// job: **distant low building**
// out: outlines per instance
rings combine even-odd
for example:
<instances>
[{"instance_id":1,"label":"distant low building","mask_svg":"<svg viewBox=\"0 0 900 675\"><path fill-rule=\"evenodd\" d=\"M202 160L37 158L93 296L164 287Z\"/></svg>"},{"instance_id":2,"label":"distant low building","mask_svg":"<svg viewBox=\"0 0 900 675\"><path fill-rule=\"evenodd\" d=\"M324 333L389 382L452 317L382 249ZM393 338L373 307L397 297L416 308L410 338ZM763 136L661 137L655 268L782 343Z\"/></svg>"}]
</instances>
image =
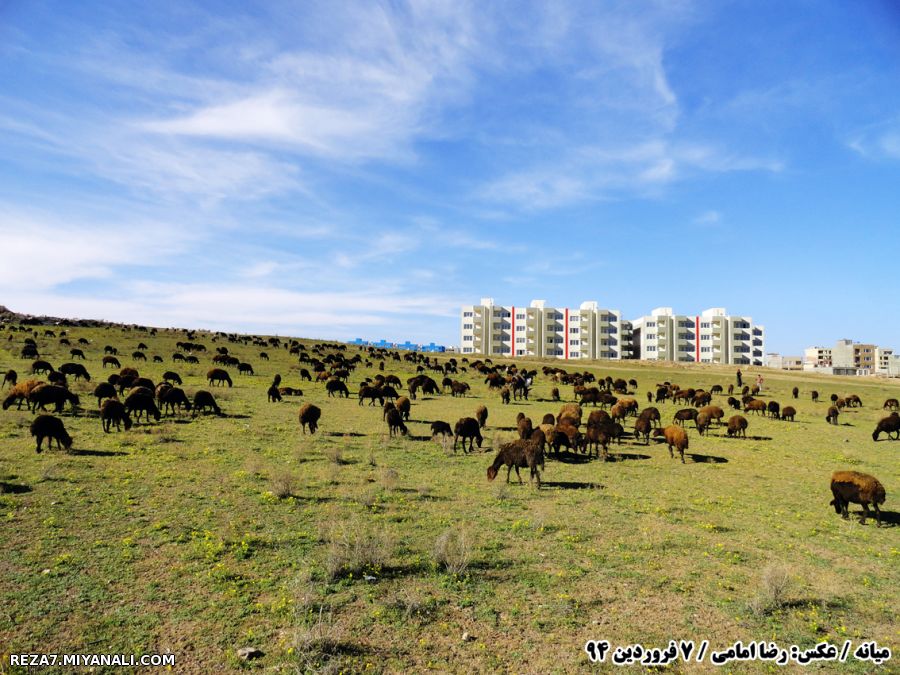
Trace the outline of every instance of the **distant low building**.
<instances>
[{"instance_id":1,"label":"distant low building","mask_svg":"<svg viewBox=\"0 0 900 675\"><path fill-rule=\"evenodd\" d=\"M804 350L804 366L820 367L832 365L832 349L825 347L809 347Z\"/></svg>"},{"instance_id":2,"label":"distant low building","mask_svg":"<svg viewBox=\"0 0 900 675\"><path fill-rule=\"evenodd\" d=\"M787 370L802 370L804 365L804 361L803 357L797 356L785 356L775 353L767 353L763 364L771 368Z\"/></svg>"}]
</instances>

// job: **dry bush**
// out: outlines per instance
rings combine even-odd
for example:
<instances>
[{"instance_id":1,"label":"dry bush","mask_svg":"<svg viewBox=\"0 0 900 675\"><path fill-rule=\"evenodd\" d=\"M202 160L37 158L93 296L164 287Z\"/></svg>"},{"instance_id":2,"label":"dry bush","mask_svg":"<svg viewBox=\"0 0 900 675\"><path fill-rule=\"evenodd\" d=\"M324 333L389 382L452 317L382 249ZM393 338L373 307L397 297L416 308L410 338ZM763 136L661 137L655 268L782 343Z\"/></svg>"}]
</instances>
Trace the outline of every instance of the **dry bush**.
<instances>
[{"instance_id":1,"label":"dry bush","mask_svg":"<svg viewBox=\"0 0 900 675\"><path fill-rule=\"evenodd\" d=\"M441 568L454 575L459 576L465 573L471 561L473 549L469 535L463 529L451 528L439 535L435 542L433 553L436 564Z\"/></svg>"},{"instance_id":2,"label":"dry bush","mask_svg":"<svg viewBox=\"0 0 900 675\"><path fill-rule=\"evenodd\" d=\"M444 434L440 434L432 437L432 440L436 440L441 446L445 454L450 455L454 454L453 445L453 438Z\"/></svg>"},{"instance_id":3,"label":"dry bush","mask_svg":"<svg viewBox=\"0 0 900 675\"><path fill-rule=\"evenodd\" d=\"M294 495L298 485L298 480L293 474L285 473L274 476L271 482L273 494L280 499L285 499Z\"/></svg>"},{"instance_id":4,"label":"dry bush","mask_svg":"<svg viewBox=\"0 0 900 675\"><path fill-rule=\"evenodd\" d=\"M369 466L373 467L377 467L377 463L375 455L374 450L370 450L368 457L368 462Z\"/></svg>"},{"instance_id":5,"label":"dry bush","mask_svg":"<svg viewBox=\"0 0 900 675\"><path fill-rule=\"evenodd\" d=\"M333 464L338 465L342 465L346 463L341 448L335 445L331 445L324 449L324 453L327 459Z\"/></svg>"},{"instance_id":6,"label":"dry bush","mask_svg":"<svg viewBox=\"0 0 900 675\"><path fill-rule=\"evenodd\" d=\"M340 657L347 637L344 630L340 628L334 618L333 610L320 607L317 613L305 618L303 622L293 630L289 645L292 655L296 662L298 672L323 673L337 673L343 670Z\"/></svg>"},{"instance_id":7,"label":"dry bush","mask_svg":"<svg viewBox=\"0 0 900 675\"><path fill-rule=\"evenodd\" d=\"M378 531L361 522L345 522L328 532L327 548L325 564L327 578L331 581L347 575L358 576L365 574L377 574L390 557L394 549L393 541L382 531Z\"/></svg>"},{"instance_id":8,"label":"dry bush","mask_svg":"<svg viewBox=\"0 0 900 675\"><path fill-rule=\"evenodd\" d=\"M399 476L398 472L391 468L387 468L382 475L382 485L385 490L392 491L396 489L398 484Z\"/></svg>"},{"instance_id":9,"label":"dry bush","mask_svg":"<svg viewBox=\"0 0 900 675\"><path fill-rule=\"evenodd\" d=\"M759 589L757 595L750 601L749 605L752 612L757 615L769 614L783 606L792 583L789 571L785 566L774 564L769 564L763 570L760 577Z\"/></svg>"}]
</instances>

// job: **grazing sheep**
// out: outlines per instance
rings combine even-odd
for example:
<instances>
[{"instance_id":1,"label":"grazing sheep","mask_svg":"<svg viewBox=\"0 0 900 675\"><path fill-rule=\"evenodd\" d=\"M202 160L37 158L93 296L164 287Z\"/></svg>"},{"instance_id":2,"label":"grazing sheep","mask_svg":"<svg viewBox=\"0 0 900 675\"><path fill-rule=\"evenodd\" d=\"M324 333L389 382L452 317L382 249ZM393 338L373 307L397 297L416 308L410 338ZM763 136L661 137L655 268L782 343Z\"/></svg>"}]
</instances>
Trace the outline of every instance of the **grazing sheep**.
<instances>
[{"instance_id":1,"label":"grazing sheep","mask_svg":"<svg viewBox=\"0 0 900 675\"><path fill-rule=\"evenodd\" d=\"M475 417L477 420L481 429L485 428L486 423L488 416L488 411L487 407L483 405L479 405L475 411Z\"/></svg>"},{"instance_id":2,"label":"grazing sheep","mask_svg":"<svg viewBox=\"0 0 900 675\"><path fill-rule=\"evenodd\" d=\"M44 414L36 417L30 426L30 435L36 438L36 452L41 454L43 440L48 437L48 449L52 448L52 443L55 439L58 448L70 451L72 444L72 437L66 432L63 421L51 415Z\"/></svg>"},{"instance_id":3,"label":"grazing sheep","mask_svg":"<svg viewBox=\"0 0 900 675\"><path fill-rule=\"evenodd\" d=\"M411 402L409 398L405 396L401 396L394 403L395 407L401 415L404 421L409 421L409 418L411 410Z\"/></svg>"},{"instance_id":4,"label":"grazing sheep","mask_svg":"<svg viewBox=\"0 0 900 675\"><path fill-rule=\"evenodd\" d=\"M674 459L673 447L679 450L682 463L685 463L684 456L684 451L689 448L689 441L687 433L682 427L675 425L671 425L661 429L655 429L652 434L656 437L663 436L670 452L670 457Z\"/></svg>"},{"instance_id":5,"label":"grazing sheep","mask_svg":"<svg viewBox=\"0 0 900 675\"><path fill-rule=\"evenodd\" d=\"M86 358L83 350L76 348L72 348L74 349L70 349L70 357L74 359L75 358L85 359Z\"/></svg>"},{"instance_id":6,"label":"grazing sheep","mask_svg":"<svg viewBox=\"0 0 900 675\"><path fill-rule=\"evenodd\" d=\"M765 414L767 407L765 401L754 399L754 400L747 401L743 409L747 412L754 412L760 415Z\"/></svg>"},{"instance_id":7,"label":"grazing sheep","mask_svg":"<svg viewBox=\"0 0 900 675\"><path fill-rule=\"evenodd\" d=\"M448 423L443 421L433 421L430 426L432 433L433 437L438 435L449 436L453 436L453 431Z\"/></svg>"},{"instance_id":8,"label":"grazing sheep","mask_svg":"<svg viewBox=\"0 0 900 675\"><path fill-rule=\"evenodd\" d=\"M469 439L469 451L473 451L473 441L477 443L478 447L481 448L483 440L480 430L479 422L475 418L469 417L459 419L454 428L454 444L453 448L455 453L458 439L463 438L462 449L466 454L466 439Z\"/></svg>"},{"instance_id":9,"label":"grazing sheep","mask_svg":"<svg viewBox=\"0 0 900 675\"><path fill-rule=\"evenodd\" d=\"M582 435L575 426L567 423L567 418L563 418L562 422L558 423L553 430L552 438L548 441L557 456L560 454L560 449L564 445L567 450L576 451L584 449L584 440Z\"/></svg>"},{"instance_id":10,"label":"grazing sheep","mask_svg":"<svg viewBox=\"0 0 900 675\"><path fill-rule=\"evenodd\" d=\"M711 422L711 418L709 414L704 412L699 412L695 421L695 423L698 434L702 436L706 432L707 432Z\"/></svg>"},{"instance_id":11,"label":"grazing sheep","mask_svg":"<svg viewBox=\"0 0 900 675\"><path fill-rule=\"evenodd\" d=\"M504 386L500 389L500 393L502 404L509 404L511 400L511 391L508 386Z\"/></svg>"},{"instance_id":12,"label":"grazing sheep","mask_svg":"<svg viewBox=\"0 0 900 675\"><path fill-rule=\"evenodd\" d=\"M32 363L31 373L34 374L44 373L44 374L52 372L55 370L51 364L47 361L37 360Z\"/></svg>"},{"instance_id":13,"label":"grazing sheep","mask_svg":"<svg viewBox=\"0 0 900 675\"><path fill-rule=\"evenodd\" d=\"M349 398L349 390L345 383L338 379L331 379L325 382L325 386L328 397L340 397Z\"/></svg>"},{"instance_id":14,"label":"grazing sheep","mask_svg":"<svg viewBox=\"0 0 900 675\"><path fill-rule=\"evenodd\" d=\"M727 400L728 405L732 408L736 410L741 410L741 402L732 396L729 396Z\"/></svg>"},{"instance_id":15,"label":"grazing sheep","mask_svg":"<svg viewBox=\"0 0 900 675\"><path fill-rule=\"evenodd\" d=\"M560 401L560 393L558 388L557 387L553 387L551 391L551 401L556 402Z\"/></svg>"},{"instance_id":16,"label":"grazing sheep","mask_svg":"<svg viewBox=\"0 0 900 675\"><path fill-rule=\"evenodd\" d=\"M233 385L232 381L228 372L223 369L217 368L213 368L208 371L207 375L207 379L210 386L214 386L218 383L220 385L227 383L230 389Z\"/></svg>"},{"instance_id":17,"label":"grazing sheep","mask_svg":"<svg viewBox=\"0 0 900 675\"><path fill-rule=\"evenodd\" d=\"M387 411L386 419L389 429L389 436L393 437L397 433L404 435L408 435L408 430L403 421L400 411L395 408L393 408Z\"/></svg>"},{"instance_id":18,"label":"grazing sheep","mask_svg":"<svg viewBox=\"0 0 900 675\"><path fill-rule=\"evenodd\" d=\"M880 420L877 425L872 435L874 441L878 441L878 437L881 433L885 433L890 440L892 434L895 434L894 438L895 440L900 439L900 414L895 412L890 415Z\"/></svg>"},{"instance_id":19,"label":"grazing sheep","mask_svg":"<svg viewBox=\"0 0 900 675\"><path fill-rule=\"evenodd\" d=\"M705 392L696 393L691 402L694 407L700 408L707 405L711 403L712 397L711 393Z\"/></svg>"},{"instance_id":20,"label":"grazing sheep","mask_svg":"<svg viewBox=\"0 0 900 675\"><path fill-rule=\"evenodd\" d=\"M101 407L102 399L115 399L117 395L116 389L114 385L108 382L100 382L95 388L93 392L93 396L97 397L98 403L98 407Z\"/></svg>"},{"instance_id":21,"label":"grazing sheep","mask_svg":"<svg viewBox=\"0 0 900 675\"><path fill-rule=\"evenodd\" d=\"M121 431L121 424L124 424L126 432L134 425L123 403L115 399L109 399L105 401L100 410L100 416L102 425L104 432L110 433L112 424L115 424L117 431Z\"/></svg>"},{"instance_id":22,"label":"grazing sheep","mask_svg":"<svg viewBox=\"0 0 900 675\"><path fill-rule=\"evenodd\" d=\"M696 408L687 408L686 409L682 409L676 412L673 418L673 423L683 426L686 421L691 420L695 421L699 412Z\"/></svg>"},{"instance_id":23,"label":"grazing sheep","mask_svg":"<svg viewBox=\"0 0 900 675\"><path fill-rule=\"evenodd\" d=\"M864 525L869 514L868 504L872 504L876 512L877 526L881 526L881 512L878 505L884 503L886 498L886 491L882 484L873 476L855 471L835 471L831 478L831 490L834 498L829 504L835 507L835 512L845 519L849 518L848 507L850 503L857 503L862 505L864 511L860 523Z\"/></svg>"},{"instance_id":24,"label":"grazing sheep","mask_svg":"<svg viewBox=\"0 0 900 675\"><path fill-rule=\"evenodd\" d=\"M301 381L305 380L308 381L312 381L312 378L310 373L308 369L304 368L303 367L300 371L300 375Z\"/></svg>"},{"instance_id":25,"label":"grazing sheep","mask_svg":"<svg viewBox=\"0 0 900 675\"><path fill-rule=\"evenodd\" d=\"M848 407L862 407L863 405L860 397L856 394L852 394L846 398L846 402Z\"/></svg>"},{"instance_id":26,"label":"grazing sheep","mask_svg":"<svg viewBox=\"0 0 900 675\"><path fill-rule=\"evenodd\" d=\"M43 384L34 388L28 395L29 406L35 413L39 409L43 411L47 404L54 404L56 413L61 413L66 402L70 403L73 413L77 412L77 408L80 404L79 397L64 387L51 384Z\"/></svg>"},{"instance_id":27,"label":"grazing sheep","mask_svg":"<svg viewBox=\"0 0 900 675\"><path fill-rule=\"evenodd\" d=\"M656 407L648 407L641 411L642 412L638 415L638 419L643 418L651 422L652 426L658 427L661 426L661 415L659 411Z\"/></svg>"},{"instance_id":28,"label":"grazing sheep","mask_svg":"<svg viewBox=\"0 0 900 675\"><path fill-rule=\"evenodd\" d=\"M649 440L651 432L654 428L651 420L645 417L638 417L634 425L634 435L637 440L643 437L645 444L649 445ZM588 428L590 431L590 424Z\"/></svg>"},{"instance_id":29,"label":"grazing sheep","mask_svg":"<svg viewBox=\"0 0 900 675\"><path fill-rule=\"evenodd\" d=\"M200 390L195 393L193 400L193 411L192 415L196 415L199 412L204 412L208 409L215 413L217 415L221 415L221 410L210 391Z\"/></svg>"},{"instance_id":30,"label":"grazing sheep","mask_svg":"<svg viewBox=\"0 0 900 675\"><path fill-rule=\"evenodd\" d=\"M776 419L780 418L780 404L776 401L773 400L768 402L767 407L767 411L770 416Z\"/></svg>"},{"instance_id":31,"label":"grazing sheep","mask_svg":"<svg viewBox=\"0 0 900 675\"><path fill-rule=\"evenodd\" d=\"M255 374L252 365L248 363L244 362L240 362L238 365L238 374L248 374L253 375Z\"/></svg>"},{"instance_id":32,"label":"grazing sheep","mask_svg":"<svg viewBox=\"0 0 900 675\"><path fill-rule=\"evenodd\" d=\"M133 361L142 361L146 362L146 356L143 352L139 351L135 351L132 353L132 357Z\"/></svg>"},{"instance_id":33,"label":"grazing sheep","mask_svg":"<svg viewBox=\"0 0 900 675\"><path fill-rule=\"evenodd\" d=\"M259 358L263 360L268 361L270 360L269 355L265 352L260 352L259 354Z\"/></svg>"},{"instance_id":34,"label":"grazing sheep","mask_svg":"<svg viewBox=\"0 0 900 675\"><path fill-rule=\"evenodd\" d=\"M181 386L182 384L182 380L180 376L176 372L172 371L166 371L163 375L163 380Z\"/></svg>"},{"instance_id":35,"label":"grazing sheep","mask_svg":"<svg viewBox=\"0 0 900 675\"><path fill-rule=\"evenodd\" d=\"M386 401L383 406L383 420L386 420L388 412L397 408L394 403L390 401Z\"/></svg>"},{"instance_id":36,"label":"grazing sheep","mask_svg":"<svg viewBox=\"0 0 900 675\"><path fill-rule=\"evenodd\" d=\"M114 347L107 344L104 348L104 353L108 354L112 354L114 355L118 353L118 349Z\"/></svg>"},{"instance_id":37,"label":"grazing sheep","mask_svg":"<svg viewBox=\"0 0 900 675\"><path fill-rule=\"evenodd\" d=\"M794 399L798 399L799 397L799 388L795 386L792 390L792 395Z\"/></svg>"},{"instance_id":38,"label":"grazing sheep","mask_svg":"<svg viewBox=\"0 0 900 675\"><path fill-rule=\"evenodd\" d=\"M454 381L451 386L451 392L452 396L457 397L465 397L467 392L471 389L469 384L457 381Z\"/></svg>"},{"instance_id":39,"label":"grazing sheep","mask_svg":"<svg viewBox=\"0 0 900 675\"><path fill-rule=\"evenodd\" d=\"M5 388L8 382L12 388L17 384L18 379L18 375L16 371L11 369L5 373L3 382L2 386Z\"/></svg>"},{"instance_id":40,"label":"grazing sheep","mask_svg":"<svg viewBox=\"0 0 900 675\"><path fill-rule=\"evenodd\" d=\"M814 402L818 402L819 396L819 392L815 390L814 389L811 393L811 400Z\"/></svg>"},{"instance_id":41,"label":"grazing sheep","mask_svg":"<svg viewBox=\"0 0 900 675\"><path fill-rule=\"evenodd\" d=\"M29 395L36 387L47 384L43 381L31 379L15 385L9 391L2 405L2 410L7 410L13 403L17 403L17 410L21 410L21 405L23 401L27 401ZM27 409L31 409L29 404Z\"/></svg>"},{"instance_id":42,"label":"grazing sheep","mask_svg":"<svg viewBox=\"0 0 900 675\"><path fill-rule=\"evenodd\" d=\"M717 384L711 387L710 392L712 394L722 394L723 392L723 388L721 385Z\"/></svg>"},{"instance_id":43,"label":"grazing sheep","mask_svg":"<svg viewBox=\"0 0 900 675\"><path fill-rule=\"evenodd\" d=\"M742 436L746 439L746 430L748 426L748 422L746 418L740 415L735 415L728 419L726 432L728 437L733 437Z\"/></svg>"},{"instance_id":44,"label":"grazing sheep","mask_svg":"<svg viewBox=\"0 0 900 675\"><path fill-rule=\"evenodd\" d=\"M837 400L838 402L839 396L836 394L832 394L831 396L830 394L830 399L832 403L832 404L836 404Z\"/></svg>"},{"instance_id":45,"label":"grazing sheep","mask_svg":"<svg viewBox=\"0 0 900 675\"><path fill-rule=\"evenodd\" d=\"M488 481L494 480L501 466L506 465L508 469L507 476L507 483L509 483L511 471L514 467L521 485L522 481L519 468L530 468L530 483L536 482L539 490L541 484L540 473L545 467L543 448L545 441L543 432L539 429L534 431L532 436L527 440L519 439L501 445L498 453L493 463L487 470Z\"/></svg>"},{"instance_id":46,"label":"grazing sheep","mask_svg":"<svg viewBox=\"0 0 900 675\"><path fill-rule=\"evenodd\" d=\"M285 396L303 396L303 392L300 388L285 387L279 387L278 390L280 395Z\"/></svg>"},{"instance_id":47,"label":"grazing sheep","mask_svg":"<svg viewBox=\"0 0 900 675\"><path fill-rule=\"evenodd\" d=\"M529 417L523 417L517 421L517 429L520 439L530 439L534 430L532 421Z\"/></svg>"},{"instance_id":48,"label":"grazing sheep","mask_svg":"<svg viewBox=\"0 0 900 675\"><path fill-rule=\"evenodd\" d=\"M825 418L828 423L836 425L838 424L839 410L836 406L833 405L828 408L827 414Z\"/></svg>"},{"instance_id":49,"label":"grazing sheep","mask_svg":"<svg viewBox=\"0 0 900 675\"><path fill-rule=\"evenodd\" d=\"M358 405L362 405L364 399L370 399L370 405L374 405L377 398L379 405L384 406L384 399L381 388L368 385L362 385L358 393Z\"/></svg>"},{"instance_id":50,"label":"grazing sheep","mask_svg":"<svg viewBox=\"0 0 900 675\"><path fill-rule=\"evenodd\" d=\"M796 409L791 406L785 406L781 412L781 419L784 420L794 421L796 413Z\"/></svg>"},{"instance_id":51,"label":"grazing sheep","mask_svg":"<svg viewBox=\"0 0 900 675\"><path fill-rule=\"evenodd\" d=\"M146 420L149 424L151 414L156 421L160 421L161 417L161 413L154 400L152 395L149 395L142 390L132 391L124 401L125 407L128 413L136 413L135 418L138 422L143 414L146 418Z\"/></svg>"},{"instance_id":52,"label":"grazing sheep","mask_svg":"<svg viewBox=\"0 0 900 675\"><path fill-rule=\"evenodd\" d=\"M169 387L159 398L163 405L163 412L168 415L170 408L173 415L176 413L176 408L180 407L187 411L191 411L191 404L182 388L173 387Z\"/></svg>"},{"instance_id":53,"label":"grazing sheep","mask_svg":"<svg viewBox=\"0 0 900 675\"><path fill-rule=\"evenodd\" d=\"M55 371L48 374L47 377L49 383L68 388L68 382L65 374L58 371Z\"/></svg>"},{"instance_id":54,"label":"grazing sheep","mask_svg":"<svg viewBox=\"0 0 900 675\"><path fill-rule=\"evenodd\" d=\"M573 426L577 429L581 423L583 412L581 406L576 403L568 403L563 405L558 414L556 420L559 424L564 418L568 418Z\"/></svg>"},{"instance_id":55,"label":"grazing sheep","mask_svg":"<svg viewBox=\"0 0 900 675\"><path fill-rule=\"evenodd\" d=\"M900 401L895 398L889 398L884 402L883 409L900 410ZM15 371L9 371L14 372Z\"/></svg>"},{"instance_id":56,"label":"grazing sheep","mask_svg":"<svg viewBox=\"0 0 900 675\"><path fill-rule=\"evenodd\" d=\"M60 366L59 371L67 375L72 375L76 381L83 378L88 382L91 382L91 377L83 364L75 363L65 363Z\"/></svg>"},{"instance_id":57,"label":"grazing sheep","mask_svg":"<svg viewBox=\"0 0 900 675\"><path fill-rule=\"evenodd\" d=\"M724 411L718 406L712 405L708 405L698 410L698 414L706 414L710 422L716 420L717 426L721 426L722 420L724 416Z\"/></svg>"},{"instance_id":58,"label":"grazing sheep","mask_svg":"<svg viewBox=\"0 0 900 675\"><path fill-rule=\"evenodd\" d=\"M310 434L314 434L317 429L319 420L321 416L321 409L310 403L305 403L300 407L298 416L302 431L305 435L307 426L308 426Z\"/></svg>"}]
</instances>

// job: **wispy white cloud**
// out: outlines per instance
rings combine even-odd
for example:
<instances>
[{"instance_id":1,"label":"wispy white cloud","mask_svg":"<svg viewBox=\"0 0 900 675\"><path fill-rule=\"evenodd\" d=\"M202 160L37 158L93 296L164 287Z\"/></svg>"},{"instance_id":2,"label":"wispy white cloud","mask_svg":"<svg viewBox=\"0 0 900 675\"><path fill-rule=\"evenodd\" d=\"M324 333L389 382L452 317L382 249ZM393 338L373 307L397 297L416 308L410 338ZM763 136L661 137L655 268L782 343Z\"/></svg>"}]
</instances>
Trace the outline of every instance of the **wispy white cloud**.
<instances>
[{"instance_id":1,"label":"wispy white cloud","mask_svg":"<svg viewBox=\"0 0 900 675\"><path fill-rule=\"evenodd\" d=\"M846 142L847 147L864 157L869 159L896 160L900 159L900 117L896 117L870 125L858 130L849 136Z\"/></svg>"},{"instance_id":2,"label":"wispy white cloud","mask_svg":"<svg viewBox=\"0 0 900 675\"><path fill-rule=\"evenodd\" d=\"M693 219L693 223L700 226L709 227L718 225L722 219L722 215L719 211L713 210L709 210L700 214Z\"/></svg>"}]
</instances>

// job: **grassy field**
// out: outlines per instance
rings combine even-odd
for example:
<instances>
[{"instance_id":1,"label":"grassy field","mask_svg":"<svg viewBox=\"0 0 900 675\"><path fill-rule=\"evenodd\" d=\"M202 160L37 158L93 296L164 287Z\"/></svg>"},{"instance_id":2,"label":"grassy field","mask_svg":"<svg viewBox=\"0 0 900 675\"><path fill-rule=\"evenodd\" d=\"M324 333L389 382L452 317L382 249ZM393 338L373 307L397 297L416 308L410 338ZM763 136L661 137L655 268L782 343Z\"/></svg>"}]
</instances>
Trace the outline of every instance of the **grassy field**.
<instances>
[{"instance_id":1,"label":"grassy field","mask_svg":"<svg viewBox=\"0 0 900 675\"><path fill-rule=\"evenodd\" d=\"M90 391L105 375L100 361L105 343L118 347L123 367L140 340L167 362L136 364L141 373L158 382L164 369L179 371L189 394L206 386L211 352L195 367L170 362L181 334L72 328L69 339L88 338L86 365L95 381L70 385L82 395L82 414L62 416L74 440L74 452L36 452L28 427L34 415L24 409L0 412L0 515L6 535L0 555L0 651L9 652L174 652L177 672L209 673L244 669L283 672L570 672L590 668L583 647L588 638L665 647L670 639L709 639L712 649L759 638L808 647L821 641L876 640L896 653L882 668L850 659L842 671L896 671L900 634L900 531L896 504L900 481L899 442L871 441L884 398L900 396L900 385L867 379L829 378L744 368L745 382L764 372L765 396L787 404L794 384L801 390L795 424L749 415L748 439L728 439L720 428L701 438L691 429L686 465L670 458L666 446L629 441L611 448L615 462L548 459L541 491L527 485L485 479L494 444L509 438L520 410L536 421L561 407L549 401L552 382L539 374L530 401L504 406L474 373L459 376L473 385L470 397L435 396L413 401L409 438L388 438L380 408L326 397L323 385L299 381L297 358L270 347L271 362L259 360L260 348L197 336L210 350L221 344L257 370L254 376L233 375L234 389L212 388L226 416L173 417L104 435ZM563 367L638 380L638 401L661 380L703 388L733 382L733 368L554 362ZM857 504L846 522L829 506L831 471L849 468L876 475L887 488L884 526L859 525ZM429 422L469 416L481 402L490 408L483 452L454 454L430 438ZM25 333L0 332L0 372L13 367L24 380L31 361L17 358ZM865 407L844 412L837 427L824 422L830 393L861 395ZM308 400L324 410L318 434L302 436L296 412ZM305 396L268 404L265 391L276 372ZM68 349L39 331L40 354L56 366L69 360ZM384 372L406 379L415 373L410 363L389 361ZM720 672L769 672L772 665L735 663ZM245 663L235 653L242 646L258 647L265 656ZM674 666L672 673L716 670L707 663ZM378 370L357 369L351 376L350 390ZM680 406L660 404L664 424ZM564 399L572 400L572 387L560 387ZM812 388L827 402L811 403Z\"/></svg>"}]
</instances>

